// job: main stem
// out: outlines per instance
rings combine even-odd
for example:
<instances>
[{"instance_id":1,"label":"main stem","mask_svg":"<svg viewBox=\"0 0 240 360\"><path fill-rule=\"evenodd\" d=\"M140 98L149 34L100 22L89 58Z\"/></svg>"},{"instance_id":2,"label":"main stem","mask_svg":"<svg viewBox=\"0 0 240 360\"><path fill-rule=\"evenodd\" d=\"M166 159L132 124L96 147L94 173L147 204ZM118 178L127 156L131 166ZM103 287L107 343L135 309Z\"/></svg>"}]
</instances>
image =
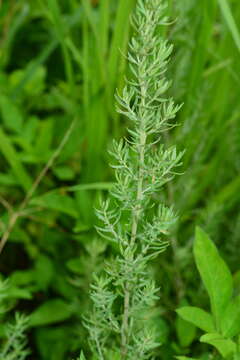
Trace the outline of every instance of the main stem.
<instances>
[{"instance_id":1,"label":"main stem","mask_svg":"<svg viewBox=\"0 0 240 360\"><path fill-rule=\"evenodd\" d=\"M141 111L145 106L145 101L146 89L144 85L142 85L141 90L141 102L140 106L141 128L140 136L139 153L139 158L138 181L137 188L136 205L132 212L132 225L131 232L130 247L133 249L136 239L139 220L141 212L141 202L143 195L144 166L145 160L145 148L147 136L144 125L143 120L144 122L142 111ZM121 352L122 360L126 359L127 355L127 350L129 339L129 313L131 297L131 284L128 282L126 282L124 292L124 306L123 319L121 331Z\"/></svg>"}]
</instances>

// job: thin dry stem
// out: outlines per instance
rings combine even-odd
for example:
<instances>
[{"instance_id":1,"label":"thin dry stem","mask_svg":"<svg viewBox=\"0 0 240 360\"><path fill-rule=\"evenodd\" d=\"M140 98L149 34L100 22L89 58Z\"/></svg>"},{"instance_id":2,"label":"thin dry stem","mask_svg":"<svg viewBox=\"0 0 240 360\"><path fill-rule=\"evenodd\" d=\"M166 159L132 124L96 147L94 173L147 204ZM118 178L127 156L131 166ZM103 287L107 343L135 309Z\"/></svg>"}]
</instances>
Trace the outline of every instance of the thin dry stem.
<instances>
[{"instance_id":1,"label":"thin dry stem","mask_svg":"<svg viewBox=\"0 0 240 360\"><path fill-rule=\"evenodd\" d=\"M47 163L37 177L33 184L20 204L17 211L13 212L10 218L7 226L5 232L4 232L0 242L0 255L3 250L3 249L6 244L15 225L19 217L23 216L25 210L29 202L36 190L48 171L53 165L55 161L60 154L63 148L67 142L73 130L76 120L73 120L70 126L66 132L63 138L58 147L51 157L50 158Z\"/></svg>"}]
</instances>

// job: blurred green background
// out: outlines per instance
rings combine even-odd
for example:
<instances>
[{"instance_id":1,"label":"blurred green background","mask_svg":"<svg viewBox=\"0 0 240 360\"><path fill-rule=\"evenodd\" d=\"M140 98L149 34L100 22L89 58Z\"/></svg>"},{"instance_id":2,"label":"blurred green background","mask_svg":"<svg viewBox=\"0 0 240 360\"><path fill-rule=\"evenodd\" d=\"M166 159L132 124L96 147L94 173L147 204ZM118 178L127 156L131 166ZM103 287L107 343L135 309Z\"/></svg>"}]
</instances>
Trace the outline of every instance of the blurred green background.
<instances>
[{"instance_id":1,"label":"blurred green background","mask_svg":"<svg viewBox=\"0 0 240 360\"><path fill-rule=\"evenodd\" d=\"M9 308L31 314L29 340L32 350L31 359L55 360L70 359L82 348L88 353L87 335L82 324L82 316L89 307L88 291L93 272L100 272L105 259L117 252L111 244L99 239L94 227L96 220L94 209L114 181L113 173L108 164L111 159L107 152L113 139L125 135L128 124L115 110L114 94L117 87L121 91L128 68L124 56L131 31L129 17L136 0L2 0L0 10L0 212L2 236L8 231L12 218L44 167L58 151L59 155L27 202L16 223L0 256L0 277L9 277ZM240 39L238 27L240 20L240 0L169 0L170 27L165 35L174 45L174 52L170 63L169 76L173 82L170 94L178 103L185 103L177 117L178 126L163 138L167 145L176 144L179 150L186 149L181 174L159 196L159 200L173 204L179 215L179 221L171 240L171 248L154 262L152 269L161 288L161 298L151 317L156 326L162 346L159 351L159 358L169 360L175 355L207 356L204 345L197 345L197 330L175 316L174 309L185 304L208 306L206 293L199 284L199 278L192 259L192 244L195 224L201 225L211 235L234 274L236 288L240 290L239 244L240 230ZM67 133L69 138L63 149L58 149ZM7 319L1 316L0 337ZM12 318L12 310L6 317Z\"/></svg>"}]
</instances>

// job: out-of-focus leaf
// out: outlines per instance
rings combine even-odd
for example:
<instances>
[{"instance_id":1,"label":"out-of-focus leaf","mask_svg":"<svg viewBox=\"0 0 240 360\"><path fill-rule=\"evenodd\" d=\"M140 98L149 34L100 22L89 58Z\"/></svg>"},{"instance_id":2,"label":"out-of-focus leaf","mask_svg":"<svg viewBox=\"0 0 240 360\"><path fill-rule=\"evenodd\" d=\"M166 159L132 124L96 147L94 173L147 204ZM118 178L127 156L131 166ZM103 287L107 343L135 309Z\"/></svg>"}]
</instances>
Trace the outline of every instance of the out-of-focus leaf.
<instances>
[{"instance_id":1,"label":"out-of-focus leaf","mask_svg":"<svg viewBox=\"0 0 240 360\"><path fill-rule=\"evenodd\" d=\"M184 319L184 320L189 322L193 324L203 330L207 332L214 332L215 330L214 322L212 316L208 313L201 309L196 307L186 306L177 310L178 315Z\"/></svg>"},{"instance_id":2,"label":"out-of-focus leaf","mask_svg":"<svg viewBox=\"0 0 240 360\"><path fill-rule=\"evenodd\" d=\"M81 263L80 258L72 258L74 259L70 259L67 263L68 264L66 264L69 270L75 273L80 274L84 273L84 269L82 264Z\"/></svg>"},{"instance_id":3,"label":"out-of-focus leaf","mask_svg":"<svg viewBox=\"0 0 240 360\"><path fill-rule=\"evenodd\" d=\"M228 26L236 45L239 51L240 51L240 34L239 30L235 21L229 4L227 0L218 0L222 13Z\"/></svg>"},{"instance_id":4,"label":"out-of-focus leaf","mask_svg":"<svg viewBox=\"0 0 240 360\"><path fill-rule=\"evenodd\" d=\"M196 230L196 238L194 246L194 254L197 266L203 282L206 288L210 298L211 306L218 330L221 325L221 318L224 311L226 307L230 301L233 293L233 283L232 276L227 266L223 260L220 256L216 247L205 232L202 229L198 228Z\"/></svg>"},{"instance_id":5,"label":"out-of-focus leaf","mask_svg":"<svg viewBox=\"0 0 240 360\"><path fill-rule=\"evenodd\" d=\"M71 167L67 166L58 166L53 168L53 173L59 178L57 179L64 180L71 180L73 179L75 175L74 171Z\"/></svg>"},{"instance_id":6,"label":"out-of-focus leaf","mask_svg":"<svg viewBox=\"0 0 240 360\"><path fill-rule=\"evenodd\" d=\"M97 183L81 184L75 185L67 188L68 191L76 191L93 190L109 190L113 188L114 183L109 182L103 183L105 182L99 182L101 183Z\"/></svg>"},{"instance_id":7,"label":"out-of-focus leaf","mask_svg":"<svg viewBox=\"0 0 240 360\"><path fill-rule=\"evenodd\" d=\"M32 295L30 291L27 289L25 289L13 286L14 287L9 287L8 292L8 297L12 298L21 299L25 299L29 300L32 299Z\"/></svg>"},{"instance_id":8,"label":"out-of-focus leaf","mask_svg":"<svg viewBox=\"0 0 240 360\"><path fill-rule=\"evenodd\" d=\"M52 299L48 301L47 301L41 305L31 314L29 324L34 327L39 326L58 323L67 320L72 314L72 310L69 304L68 304L58 297L57 299Z\"/></svg>"},{"instance_id":9,"label":"out-of-focus leaf","mask_svg":"<svg viewBox=\"0 0 240 360\"><path fill-rule=\"evenodd\" d=\"M2 119L4 124L7 129L12 130L19 133L22 129L23 121L23 117L19 109L10 98L3 94L0 94L0 108Z\"/></svg>"},{"instance_id":10,"label":"out-of-focus leaf","mask_svg":"<svg viewBox=\"0 0 240 360\"><path fill-rule=\"evenodd\" d=\"M59 211L59 212L67 214L75 218L79 217L78 216L78 213L74 200L69 196L62 194L58 193L58 191L54 191L45 194L41 196L35 198L31 200L31 204L34 205L42 207L48 209Z\"/></svg>"},{"instance_id":11,"label":"out-of-focus leaf","mask_svg":"<svg viewBox=\"0 0 240 360\"><path fill-rule=\"evenodd\" d=\"M240 295L234 298L228 305L223 314L221 321L221 326L223 330L223 335L229 338L229 337L233 337L237 335L240 335Z\"/></svg>"},{"instance_id":12,"label":"out-of-focus leaf","mask_svg":"<svg viewBox=\"0 0 240 360\"><path fill-rule=\"evenodd\" d=\"M219 352L223 357L225 359L232 355L236 352L236 345L232 340L228 339L226 339L219 334L217 333L210 333L212 334L207 334L203 335L200 339L201 342L207 343L214 346Z\"/></svg>"},{"instance_id":13,"label":"out-of-focus leaf","mask_svg":"<svg viewBox=\"0 0 240 360\"><path fill-rule=\"evenodd\" d=\"M13 186L18 184L18 182L15 177L11 174L7 174L6 172L6 174L0 173L0 184L3 185L9 186Z\"/></svg>"},{"instance_id":14,"label":"out-of-focus leaf","mask_svg":"<svg viewBox=\"0 0 240 360\"><path fill-rule=\"evenodd\" d=\"M71 332L71 327L64 326L46 327L41 327L35 328L35 334L36 344L40 355L42 359L61 360L66 360L67 356L66 352L69 347L69 343L71 340L72 333Z\"/></svg>"},{"instance_id":15,"label":"out-of-focus leaf","mask_svg":"<svg viewBox=\"0 0 240 360\"><path fill-rule=\"evenodd\" d=\"M198 359L190 357L184 356L176 356L175 358L179 360L198 360Z\"/></svg>"},{"instance_id":16,"label":"out-of-focus leaf","mask_svg":"<svg viewBox=\"0 0 240 360\"><path fill-rule=\"evenodd\" d=\"M45 87L46 69L44 66L40 66L38 67L37 67L31 78L26 85L24 89L25 95L30 96L28 97L38 96L42 93ZM27 69L20 69L13 71L9 77L11 87L13 87L20 82L24 78L25 74L28 70L28 69L31 65L31 63L29 63L26 68Z\"/></svg>"},{"instance_id":17,"label":"out-of-focus leaf","mask_svg":"<svg viewBox=\"0 0 240 360\"><path fill-rule=\"evenodd\" d=\"M79 359L80 360L86 360L85 356L83 352L81 352Z\"/></svg>"},{"instance_id":18,"label":"out-of-focus leaf","mask_svg":"<svg viewBox=\"0 0 240 360\"><path fill-rule=\"evenodd\" d=\"M178 317L176 322L176 326L177 334L179 342L182 347L187 347L191 344L194 339L196 335L196 326L195 326L191 323L183 319Z\"/></svg>"},{"instance_id":19,"label":"out-of-focus leaf","mask_svg":"<svg viewBox=\"0 0 240 360\"><path fill-rule=\"evenodd\" d=\"M46 290L48 286L53 278L54 274L54 269L52 261L46 256L41 254L38 258L36 262L35 269L35 275L34 277L39 289L44 290Z\"/></svg>"},{"instance_id":20,"label":"out-of-focus leaf","mask_svg":"<svg viewBox=\"0 0 240 360\"><path fill-rule=\"evenodd\" d=\"M18 182L22 187L26 192L31 186L32 181L30 177L19 159L19 157L15 149L12 145L10 140L3 130L3 129L0 128L0 150L3 154L6 159L11 166L13 171L15 174Z\"/></svg>"},{"instance_id":21,"label":"out-of-focus leaf","mask_svg":"<svg viewBox=\"0 0 240 360\"><path fill-rule=\"evenodd\" d=\"M45 158L43 154L47 154L47 157L51 146L53 135L53 120L50 118L39 123L38 134L34 148L34 152L39 155L43 156L43 160Z\"/></svg>"}]
</instances>

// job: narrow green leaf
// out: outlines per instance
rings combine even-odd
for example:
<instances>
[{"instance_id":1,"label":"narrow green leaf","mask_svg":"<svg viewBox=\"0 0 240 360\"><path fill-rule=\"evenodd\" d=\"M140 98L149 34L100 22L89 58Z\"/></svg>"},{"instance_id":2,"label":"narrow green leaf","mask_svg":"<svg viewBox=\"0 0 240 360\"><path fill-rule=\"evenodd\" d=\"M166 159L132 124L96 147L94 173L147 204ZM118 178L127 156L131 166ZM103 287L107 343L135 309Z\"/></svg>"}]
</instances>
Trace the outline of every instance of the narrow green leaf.
<instances>
[{"instance_id":1,"label":"narrow green leaf","mask_svg":"<svg viewBox=\"0 0 240 360\"><path fill-rule=\"evenodd\" d=\"M240 52L240 34L237 26L231 11L231 9L227 0L218 0L220 8L231 33L237 47Z\"/></svg>"},{"instance_id":2,"label":"narrow green leaf","mask_svg":"<svg viewBox=\"0 0 240 360\"><path fill-rule=\"evenodd\" d=\"M99 80L101 84L102 79L105 83L106 78L105 63L105 58L104 60L105 55L104 50L102 47L101 38L100 39L101 32L98 28L95 18L94 13L89 1L87 0L82 0L82 4L86 18L89 24L94 36L95 40L97 55L97 59L96 59L99 64L99 78L94 80L97 84ZM89 72L89 69L86 69L87 72ZM105 86L108 86L107 82ZM86 39L86 36L83 37Z\"/></svg>"},{"instance_id":3,"label":"narrow green leaf","mask_svg":"<svg viewBox=\"0 0 240 360\"><path fill-rule=\"evenodd\" d=\"M81 352L79 360L86 360L85 356L83 352Z\"/></svg>"},{"instance_id":4,"label":"narrow green leaf","mask_svg":"<svg viewBox=\"0 0 240 360\"><path fill-rule=\"evenodd\" d=\"M82 184L76 185L66 188L67 191L75 191L92 190L109 190L113 187L114 183L108 182L98 182L100 183L96 183Z\"/></svg>"},{"instance_id":5,"label":"narrow green leaf","mask_svg":"<svg viewBox=\"0 0 240 360\"><path fill-rule=\"evenodd\" d=\"M125 39L124 39L129 30L129 16L133 7L135 0L130 0L128 1L124 0L120 0L118 4L117 14L116 16L114 32L111 44L109 59L109 75L110 81L114 81L112 80L115 79L118 64L119 60L119 48L121 49L123 43Z\"/></svg>"},{"instance_id":6,"label":"narrow green leaf","mask_svg":"<svg viewBox=\"0 0 240 360\"><path fill-rule=\"evenodd\" d=\"M65 72L67 81L70 88L71 93L74 94L74 83L73 68L70 54L67 46L65 41L66 31L67 30L66 23L62 20L64 20L64 18L61 12L60 3L56 0L48 0L48 8L47 8L50 13L50 17L53 21L54 26L56 34L56 38L58 39L61 46L62 53L64 61Z\"/></svg>"},{"instance_id":7,"label":"narrow green leaf","mask_svg":"<svg viewBox=\"0 0 240 360\"><path fill-rule=\"evenodd\" d=\"M232 340L228 339L224 339L220 334L216 333L210 333L212 334L207 334L203 335L200 339L200 341L214 346L219 352L223 357L223 358L227 358L232 355L236 352L236 345Z\"/></svg>"},{"instance_id":8,"label":"narrow green leaf","mask_svg":"<svg viewBox=\"0 0 240 360\"><path fill-rule=\"evenodd\" d=\"M111 12L110 9L110 0L101 0L100 3L100 45L104 56L104 54L106 54L108 42L109 29Z\"/></svg>"},{"instance_id":9,"label":"narrow green leaf","mask_svg":"<svg viewBox=\"0 0 240 360\"><path fill-rule=\"evenodd\" d=\"M185 320L200 328L202 330L208 332L214 332L215 328L213 319L211 315L205 311L199 308L190 306L186 306L177 310L178 315Z\"/></svg>"},{"instance_id":10,"label":"narrow green leaf","mask_svg":"<svg viewBox=\"0 0 240 360\"><path fill-rule=\"evenodd\" d=\"M207 235L201 228L197 227L196 232L196 237L194 247L194 254L197 267L210 298L211 305L212 311L216 321L217 329L220 330L221 318L224 311L231 299L233 291L233 282L231 274L227 266L223 260L219 255L217 248Z\"/></svg>"}]
</instances>

